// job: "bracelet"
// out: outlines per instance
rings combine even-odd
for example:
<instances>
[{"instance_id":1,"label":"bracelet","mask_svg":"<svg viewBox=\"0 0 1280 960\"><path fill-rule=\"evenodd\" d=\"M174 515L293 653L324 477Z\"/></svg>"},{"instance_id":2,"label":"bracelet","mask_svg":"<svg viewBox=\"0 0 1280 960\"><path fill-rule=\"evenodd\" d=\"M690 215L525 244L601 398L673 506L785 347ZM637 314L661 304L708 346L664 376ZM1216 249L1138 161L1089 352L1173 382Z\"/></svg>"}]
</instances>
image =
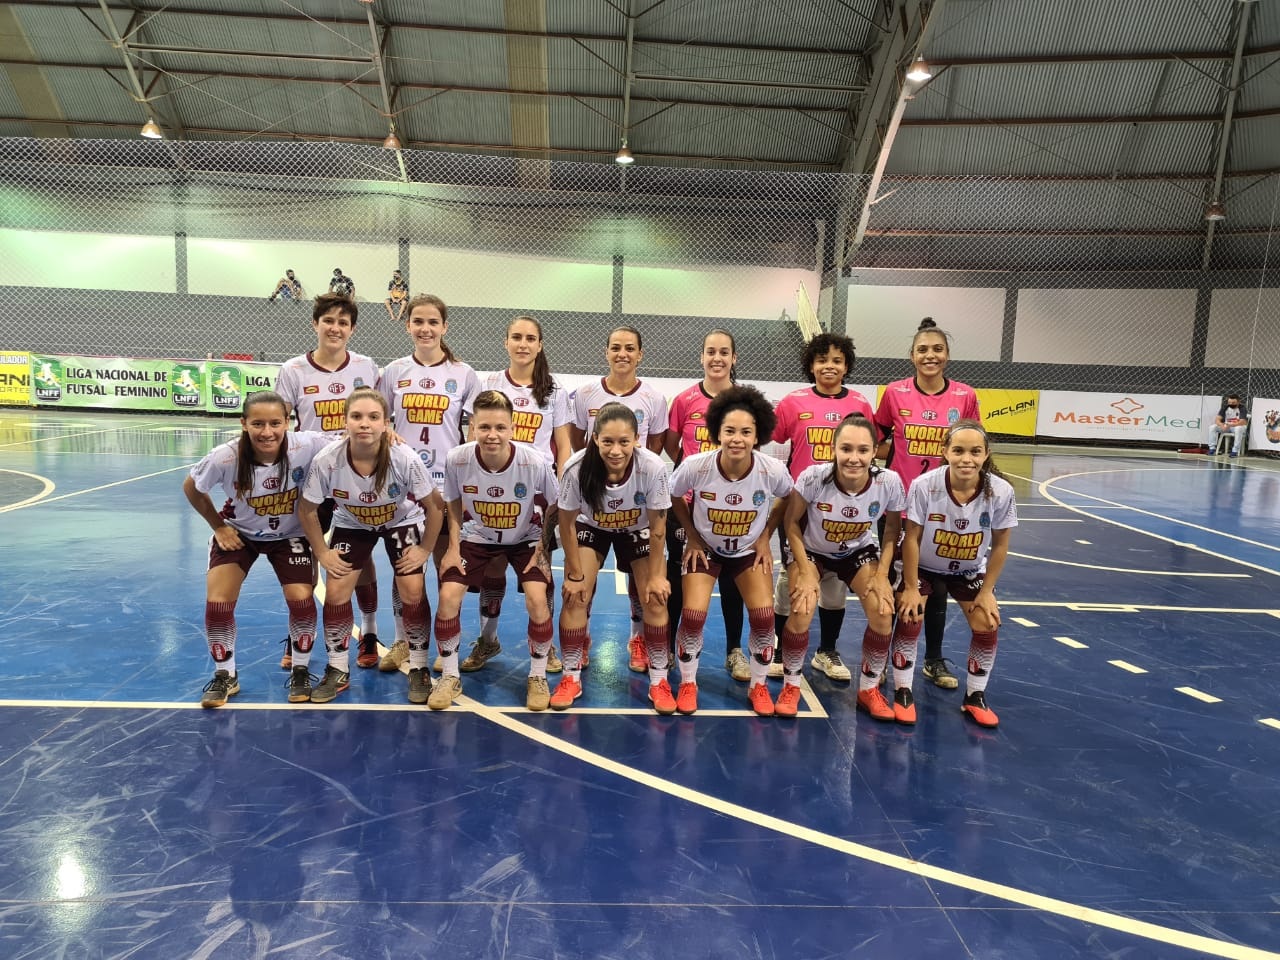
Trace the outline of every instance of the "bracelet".
<instances>
[{"instance_id":1,"label":"bracelet","mask_svg":"<svg viewBox=\"0 0 1280 960\"><path fill-rule=\"evenodd\" d=\"M580 576L576 578L566 575L566 579L570 582L581 582L585 580L585 575Z\"/></svg>"}]
</instances>

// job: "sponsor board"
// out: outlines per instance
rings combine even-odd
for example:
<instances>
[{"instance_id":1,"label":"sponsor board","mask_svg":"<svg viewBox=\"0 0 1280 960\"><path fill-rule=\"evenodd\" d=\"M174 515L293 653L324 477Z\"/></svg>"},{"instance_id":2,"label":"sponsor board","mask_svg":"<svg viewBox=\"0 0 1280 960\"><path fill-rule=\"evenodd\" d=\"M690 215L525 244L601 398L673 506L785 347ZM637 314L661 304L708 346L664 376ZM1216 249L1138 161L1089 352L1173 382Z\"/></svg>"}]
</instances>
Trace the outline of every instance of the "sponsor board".
<instances>
[{"instance_id":1,"label":"sponsor board","mask_svg":"<svg viewBox=\"0 0 1280 960\"><path fill-rule=\"evenodd\" d=\"M0 405L30 405L32 401L31 394L31 380L30 355L24 351L16 351L0 350Z\"/></svg>"},{"instance_id":2,"label":"sponsor board","mask_svg":"<svg viewBox=\"0 0 1280 960\"><path fill-rule=\"evenodd\" d=\"M1040 392L1031 390L987 389L975 389L981 411L984 428L990 433L1030 437L1035 436Z\"/></svg>"},{"instance_id":3,"label":"sponsor board","mask_svg":"<svg viewBox=\"0 0 1280 960\"><path fill-rule=\"evenodd\" d=\"M1205 431L1202 426L1200 397L1124 393L1084 393L1057 391L1040 391L1036 433L1043 436L1111 441L1145 441L1189 444L1202 443Z\"/></svg>"}]
</instances>

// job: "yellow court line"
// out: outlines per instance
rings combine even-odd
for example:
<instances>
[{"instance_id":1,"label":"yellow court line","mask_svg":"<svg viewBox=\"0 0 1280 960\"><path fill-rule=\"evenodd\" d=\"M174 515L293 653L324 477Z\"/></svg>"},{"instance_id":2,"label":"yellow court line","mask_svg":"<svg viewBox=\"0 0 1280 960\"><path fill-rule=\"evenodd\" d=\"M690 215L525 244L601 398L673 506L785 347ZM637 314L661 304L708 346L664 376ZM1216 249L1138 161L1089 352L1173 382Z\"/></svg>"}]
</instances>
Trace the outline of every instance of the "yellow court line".
<instances>
[{"instance_id":1,"label":"yellow court line","mask_svg":"<svg viewBox=\"0 0 1280 960\"><path fill-rule=\"evenodd\" d=\"M40 481L43 486L41 491L21 501L0 507L0 513L22 508L45 499L56 487L54 483L46 477L22 471L0 468L0 472L13 474L35 480Z\"/></svg>"},{"instance_id":2,"label":"yellow court line","mask_svg":"<svg viewBox=\"0 0 1280 960\"><path fill-rule=\"evenodd\" d=\"M1187 686L1175 687L1175 691L1206 703L1221 703L1222 699Z\"/></svg>"},{"instance_id":3,"label":"yellow court line","mask_svg":"<svg viewBox=\"0 0 1280 960\"><path fill-rule=\"evenodd\" d=\"M1149 673L1146 669L1140 667L1122 660L1108 660L1108 664L1116 667L1130 673L1137 675Z\"/></svg>"}]
</instances>

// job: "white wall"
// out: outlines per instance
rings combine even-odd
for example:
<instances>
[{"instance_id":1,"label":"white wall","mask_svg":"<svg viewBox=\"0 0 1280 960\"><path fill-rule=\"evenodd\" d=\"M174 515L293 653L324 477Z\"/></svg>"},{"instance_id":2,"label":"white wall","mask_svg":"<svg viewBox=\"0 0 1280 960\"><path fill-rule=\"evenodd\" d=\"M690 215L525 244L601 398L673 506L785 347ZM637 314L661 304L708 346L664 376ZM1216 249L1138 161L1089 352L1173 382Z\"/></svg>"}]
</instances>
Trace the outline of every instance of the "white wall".
<instances>
[{"instance_id":1,"label":"white wall","mask_svg":"<svg viewBox=\"0 0 1280 960\"><path fill-rule=\"evenodd\" d=\"M950 335L952 360L1000 360L1005 292L1003 288L936 287L849 285L846 310L846 330L853 340L859 357L905 358L909 356L912 340L922 318L930 316Z\"/></svg>"},{"instance_id":2,"label":"white wall","mask_svg":"<svg viewBox=\"0 0 1280 960\"><path fill-rule=\"evenodd\" d=\"M791 321L797 316L797 288L803 282L812 300L820 288L820 275L810 271L774 268L742 267L683 269L623 265L623 312L629 314L660 314L717 318L739 318L777 321L784 310Z\"/></svg>"},{"instance_id":3,"label":"white wall","mask_svg":"<svg viewBox=\"0 0 1280 960\"><path fill-rule=\"evenodd\" d=\"M452 249L412 246L410 250L411 288L414 294L428 292L440 296L448 305L493 307L525 312L556 310L609 313L612 301L612 264L588 263L481 253Z\"/></svg>"},{"instance_id":4,"label":"white wall","mask_svg":"<svg viewBox=\"0 0 1280 960\"><path fill-rule=\"evenodd\" d=\"M398 247L395 243L365 244L326 242L226 240L189 237L187 243L188 269L188 291L193 294L268 297L287 269L293 269L308 298L327 291L333 270L338 267L354 281L357 300L383 301L393 271L398 267Z\"/></svg>"},{"instance_id":5,"label":"white wall","mask_svg":"<svg viewBox=\"0 0 1280 960\"><path fill-rule=\"evenodd\" d=\"M1128 366L1188 366L1190 362L1196 295L1195 289L1023 289L1019 292L1014 362L1071 363ZM1124 320L1123 329L1134 330L1134 318L1145 319L1143 334L1115 336L1116 320Z\"/></svg>"},{"instance_id":6,"label":"white wall","mask_svg":"<svg viewBox=\"0 0 1280 960\"><path fill-rule=\"evenodd\" d=\"M1210 308L1208 341L1204 365L1211 367L1280 367L1280 289L1218 289L1213 291ZM1236 388L1245 391L1245 385Z\"/></svg>"},{"instance_id":7,"label":"white wall","mask_svg":"<svg viewBox=\"0 0 1280 960\"><path fill-rule=\"evenodd\" d=\"M175 242L172 236L141 236L55 231L0 229L0 284L16 286L158 292L176 292Z\"/></svg>"}]
</instances>

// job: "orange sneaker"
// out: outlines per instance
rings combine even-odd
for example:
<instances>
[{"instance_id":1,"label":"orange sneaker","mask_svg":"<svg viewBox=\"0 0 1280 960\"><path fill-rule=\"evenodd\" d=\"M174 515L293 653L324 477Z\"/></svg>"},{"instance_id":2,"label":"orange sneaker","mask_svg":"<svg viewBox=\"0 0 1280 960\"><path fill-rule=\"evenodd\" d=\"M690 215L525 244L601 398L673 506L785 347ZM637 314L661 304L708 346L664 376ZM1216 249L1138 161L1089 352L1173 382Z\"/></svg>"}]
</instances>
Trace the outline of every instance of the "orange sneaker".
<instances>
[{"instance_id":1,"label":"orange sneaker","mask_svg":"<svg viewBox=\"0 0 1280 960\"><path fill-rule=\"evenodd\" d=\"M677 703L672 694L669 684L665 678L656 683L650 686L649 693L649 700L658 714L663 715L671 715L677 711Z\"/></svg>"},{"instance_id":2,"label":"orange sneaker","mask_svg":"<svg viewBox=\"0 0 1280 960\"><path fill-rule=\"evenodd\" d=\"M568 708L582 695L583 691L579 682L571 676L566 675L559 682L549 701L550 707L554 710L563 710Z\"/></svg>"},{"instance_id":3,"label":"orange sneaker","mask_svg":"<svg viewBox=\"0 0 1280 960\"><path fill-rule=\"evenodd\" d=\"M356 662L358 667L367 669L378 665L380 657L378 650L378 638L376 633L362 634L358 642L358 651Z\"/></svg>"},{"instance_id":4,"label":"orange sneaker","mask_svg":"<svg viewBox=\"0 0 1280 960\"><path fill-rule=\"evenodd\" d=\"M791 718L796 716L801 698L801 691L799 686L795 684L784 684L783 688L774 707L775 716Z\"/></svg>"},{"instance_id":5,"label":"orange sneaker","mask_svg":"<svg viewBox=\"0 0 1280 960\"><path fill-rule=\"evenodd\" d=\"M898 724L913 725L916 721L916 711L912 691L904 686L895 690L893 706L894 719Z\"/></svg>"},{"instance_id":6,"label":"orange sneaker","mask_svg":"<svg viewBox=\"0 0 1280 960\"><path fill-rule=\"evenodd\" d=\"M874 719L878 721L893 721L895 717L895 712L889 705L878 687L873 687L863 690L859 690L857 697L857 708L867 712Z\"/></svg>"},{"instance_id":7,"label":"orange sneaker","mask_svg":"<svg viewBox=\"0 0 1280 960\"><path fill-rule=\"evenodd\" d=\"M644 638L638 635L631 637L628 643L629 655L629 668L632 672L645 673L649 670L649 663Z\"/></svg>"},{"instance_id":8,"label":"orange sneaker","mask_svg":"<svg viewBox=\"0 0 1280 960\"><path fill-rule=\"evenodd\" d=\"M765 683L756 683L749 688L748 697L751 707L758 716L774 716L775 706Z\"/></svg>"},{"instance_id":9,"label":"orange sneaker","mask_svg":"<svg viewBox=\"0 0 1280 960\"><path fill-rule=\"evenodd\" d=\"M682 714L691 715L697 711L697 696L698 688L696 683L690 682L682 682L678 689L676 700L676 710Z\"/></svg>"},{"instance_id":10,"label":"orange sneaker","mask_svg":"<svg viewBox=\"0 0 1280 960\"><path fill-rule=\"evenodd\" d=\"M963 702L962 711L978 725L989 728L997 727L999 722L996 714L987 705L983 691L978 691L966 695Z\"/></svg>"}]
</instances>

